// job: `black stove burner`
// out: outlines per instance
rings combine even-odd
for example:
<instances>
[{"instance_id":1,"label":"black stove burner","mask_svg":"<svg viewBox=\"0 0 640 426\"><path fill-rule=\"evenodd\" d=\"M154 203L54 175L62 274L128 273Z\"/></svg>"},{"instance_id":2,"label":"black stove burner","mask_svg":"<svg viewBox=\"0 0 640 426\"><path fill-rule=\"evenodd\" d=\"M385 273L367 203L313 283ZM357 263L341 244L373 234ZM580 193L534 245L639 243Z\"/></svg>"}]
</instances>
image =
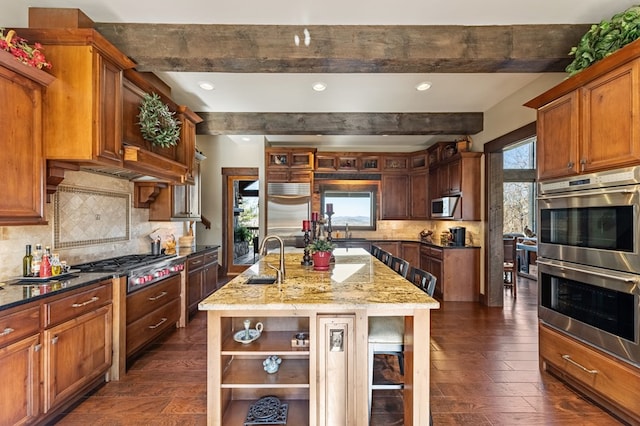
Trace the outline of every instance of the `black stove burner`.
<instances>
[{"instance_id":1,"label":"black stove burner","mask_svg":"<svg viewBox=\"0 0 640 426\"><path fill-rule=\"evenodd\" d=\"M119 272L128 271L141 266L153 264L170 258L175 256L146 254L138 255L134 254L132 255L128 255L95 261L73 266L72 269L78 269L82 272Z\"/></svg>"}]
</instances>

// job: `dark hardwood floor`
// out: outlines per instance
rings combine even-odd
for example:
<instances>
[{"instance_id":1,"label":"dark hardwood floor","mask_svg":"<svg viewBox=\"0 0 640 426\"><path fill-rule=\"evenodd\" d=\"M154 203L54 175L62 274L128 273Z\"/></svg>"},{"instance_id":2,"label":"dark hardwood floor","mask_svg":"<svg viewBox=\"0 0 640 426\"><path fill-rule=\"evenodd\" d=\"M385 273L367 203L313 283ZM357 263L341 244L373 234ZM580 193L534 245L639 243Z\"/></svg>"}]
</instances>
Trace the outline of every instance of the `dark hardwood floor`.
<instances>
[{"instance_id":1,"label":"dark hardwood floor","mask_svg":"<svg viewBox=\"0 0 640 426\"><path fill-rule=\"evenodd\" d=\"M476 303L456 302L441 303L441 309L432 312L431 408L435 425L617 425L621 423L550 375L539 371L537 352L537 282L520 278L518 285L518 298L514 301L507 289L504 308L486 308ZM185 329L177 330L150 348L131 367L123 380L106 384L93 394L87 397L57 424L66 425L206 425L206 314L200 311ZM374 391L372 425L402 425L401 398L399 391ZM393 357L382 357L376 360L376 374L379 380L397 378L397 360Z\"/></svg>"}]
</instances>

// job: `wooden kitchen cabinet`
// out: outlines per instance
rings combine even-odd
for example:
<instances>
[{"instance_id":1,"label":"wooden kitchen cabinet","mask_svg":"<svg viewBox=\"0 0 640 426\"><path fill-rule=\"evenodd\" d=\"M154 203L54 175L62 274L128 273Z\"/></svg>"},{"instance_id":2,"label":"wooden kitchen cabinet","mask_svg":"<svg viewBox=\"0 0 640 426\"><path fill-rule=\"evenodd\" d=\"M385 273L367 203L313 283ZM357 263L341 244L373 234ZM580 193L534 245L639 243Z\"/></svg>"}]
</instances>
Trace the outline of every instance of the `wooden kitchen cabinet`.
<instances>
[{"instance_id":1,"label":"wooden kitchen cabinet","mask_svg":"<svg viewBox=\"0 0 640 426\"><path fill-rule=\"evenodd\" d=\"M537 168L539 180L569 176L639 164L640 160L640 122L636 119L640 113L640 50L637 45L632 43L599 62L596 67L591 67L570 78L525 104L538 110L537 131Z\"/></svg>"},{"instance_id":2,"label":"wooden kitchen cabinet","mask_svg":"<svg viewBox=\"0 0 640 426\"><path fill-rule=\"evenodd\" d=\"M122 99L123 69L132 68L136 65L95 30L86 28L67 29L63 32L58 29L52 29L20 29L21 36L31 40L38 40L43 46L48 60L55 64L50 71L57 78L48 88L45 99L44 118L44 145L45 157L49 160L65 160L90 165L122 166L123 157L122 144Z\"/></svg>"},{"instance_id":3,"label":"wooden kitchen cabinet","mask_svg":"<svg viewBox=\"0 0 640 426\"><path fill-rule=\"evenodd\" d=\"M40 306L31 304L8 310L0 315L0 376L4 382L0 389L0 398L3 408L0 412L0 424L4 425L25 424L33 423L40 413L41 407L40 371L41 369L42 349L40 333Z\"/></svg>"},{"instance_id":4,"label":"wooden kitchen cabinet","mask_svg":"<svg viewBox=\"0 0 640 426\"><path fill-rule=\"evenodd\" d=\"M187 294L188 298L187 305L187 310L189 314L195 313L198 309L198 303L217 290L218 252L217 248L203 251L189 256L187 260Z\"/></svg>"},{"instance_id":5,"label":"wooden kitchen cabinet","mask_svg":"<svg viewBox=\"0 0 640 426\"><path fill-rule=\"evenodd\" d=\"M383 220L393 219L400 220L409 218L410 190L410 178L408 174L383 174L381 184L381 206L380 219Z\"/></svg>"},{"instance_id":6,"label":"wooden kitchen cabinet","mask_svg":"<svg viewBox=\"0 0 640 426\"><path fill-rule=\"evenodd\" d=\"M409 262L410 267L421 268L421 254L420 249L421 243L415 242L408 242L406 241L401 243L401 257L405 260Z\"/></svg>"},{"instance_id":7,"label":"wooden kitchen cabinet","mask_svg":"<svg viewBox=\"0 0 640 426\"><path fill-rule=\"evenodd\" d=\"M481 177L480 172L482 152L458 152L430 166L429 174L429 200L447 196L460 196L452 219L465 220L480 220L480 181Z\"/></svg>"},{"instance_id":8,"label":"wooden kitchen cabinet","mask_svg":"<svg viewBox=\"0 0 640 426\"><path fill-rule=\"evenodd\" d=\"M110 303L93 311L45 330L43 336L45 350L44 355L45 374L44 379L44 409L45 413L85 389L85 387L107 372L111 365L112 357L112 307Z\"/></svg>"},{"instance_id":9,"label":"wooden kitchen cabinet","mask_svg":"<svg viewBox=\"0 0 640 426\"><path fill-rule=\"evenodd\" d=\"M374 245L385 251L386 251L397 257L401 256L401 243L398 241L372 241L371 243L372 247Z\"/></svg>"},{"instance_id":10,"label":"wooden kitchen cabinet","mask_svg":"<svg viewBox=\"0 0 640 426\"><path fill-rule=\"evenodd\" d=\"M45 183L44 178L45 162L43 154L43 89L54 81L54 77L46 72L20 63L10 53L0 50L0 92L6 101L0 119L0 126L3 135L0 139L0 149L4 154L3 166L0 170L0 180L3 184L3 202L0 206L0 226L15 225L34 225L47 223L44 212Z\"/></svg>"},{"instance_id":11,"label":"wooden kitchen cabinet","mask_svg":"<svg viewBox=\"0 0 640 426\"><path fill-rule=\"evenodd\" d=\"M267 182L311 182L313 178L314 161L315 149L307 148L267 148L265 151L265 162Z\"/></svg>"},{"instance_id":12,"label":"wooden kitchen cabinet","mask_svg":"<svg viewBox=\"0 0 640 426\"><path fill-rule=\"evenodd\" d=\"M421 248L421 268L433 274L437 279L434 295L437 299L445 301L478 301L479 296L480 252L479 247L451 248L445 248L423 244Z\"/></svg>"},{"instance_id":13,"label":"wooden kitchen cabinet","mask_svg":"<svg viewBox=\"0 0 640 426\"><path fill-rule=\"evenodd\" d=\"M62 295L44 304L44 329L43 333L44 355L44 413L47 413L76 396L108 371L112 362L112 318L111 281L109 280Z\"/></svg>"},{"instance_id":14,"label":"wooden kitchen cabinet","mask_svg":"<svg viewBox=\"0 0 640 426\"><path fill-rule=\"evenodd\" d=\"M430 217L429 188L429 171L413 172L410 177L410 219L427 219Z\"/></svg>"},{"instance_id":15,"label":"wooden kitchen cabinet","mask_svg":"<svg viewBox=\"0 0 640 426\"><path fill-rule=\"evenodd\" d=\"M640 392L640 369L617 359L591 346L585 344L540 322L539 327L539 339L540 365L541 369L553 373L631 424L640 424L640 406L636 397Z\"/></svg>"}]
</instances>

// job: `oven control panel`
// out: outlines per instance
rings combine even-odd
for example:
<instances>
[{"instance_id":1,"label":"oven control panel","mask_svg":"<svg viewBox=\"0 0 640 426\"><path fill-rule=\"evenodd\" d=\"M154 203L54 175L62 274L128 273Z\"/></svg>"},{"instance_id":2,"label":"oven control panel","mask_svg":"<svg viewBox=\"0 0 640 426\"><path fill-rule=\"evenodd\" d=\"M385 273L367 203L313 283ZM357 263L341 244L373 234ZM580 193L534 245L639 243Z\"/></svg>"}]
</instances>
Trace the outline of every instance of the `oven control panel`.
<instances>
[{"instance_id":1,"label":"oven control panel","mask_svg":"<svg viewBox=\"0 0 640 426\"><path fill-rule=\"evenodd\" d=\"M158 264L150 265L133 270L129 272L127 291L128 293L153 284L171 276L179 274L180 272L184 270L184 262L180 261L176 260L165 262Z\"/></svg>"}]
</instances>

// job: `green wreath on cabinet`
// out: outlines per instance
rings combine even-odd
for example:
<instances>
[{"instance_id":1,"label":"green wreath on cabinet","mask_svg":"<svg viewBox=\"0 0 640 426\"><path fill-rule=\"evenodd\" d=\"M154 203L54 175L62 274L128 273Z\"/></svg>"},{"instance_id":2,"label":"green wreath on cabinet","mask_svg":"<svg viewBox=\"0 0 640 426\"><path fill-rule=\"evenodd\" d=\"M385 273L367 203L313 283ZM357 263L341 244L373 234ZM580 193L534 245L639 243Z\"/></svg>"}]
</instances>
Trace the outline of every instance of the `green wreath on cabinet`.
<instances>
[{"instance_id":1,"label":"green wreath on cabinet","mask_svg":"<svg viewBox=\"0 0 640 426\"><path fill-rule=\"evenodd\" d=\"M174 112L170 111L168 105L164 103L156 93L150 94L146 93L143 97L139 110L138 116L141 133L144 139L155 145L165 148L171 147L177 145L180 139L181 122L174 117Z\"/></svg>"}]
</instances>

